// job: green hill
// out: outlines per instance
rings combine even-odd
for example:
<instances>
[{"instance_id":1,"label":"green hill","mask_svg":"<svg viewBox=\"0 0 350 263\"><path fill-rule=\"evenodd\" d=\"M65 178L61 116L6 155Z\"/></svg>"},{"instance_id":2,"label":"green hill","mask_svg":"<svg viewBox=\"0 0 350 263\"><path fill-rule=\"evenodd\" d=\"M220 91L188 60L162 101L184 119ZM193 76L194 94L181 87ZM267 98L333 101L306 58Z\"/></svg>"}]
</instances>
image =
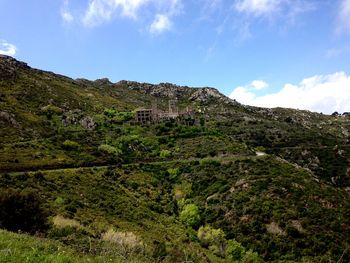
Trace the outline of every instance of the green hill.
<instances>
[{"instance_id":1,"label":"green hill","mask_svg":"<svg viewBox=\"0 0 350 263\"><path fill-rule=\"evenodd\" d=\"M105 262L118 262L350 262L350 191L350 154L349 145L350 119L345 116L332 116L283 108L269 109L246 106L226 97L213 88L192 88L163 83L157 85L127 81L112 83L106 79L96 80L74 79L35 69L10 57L0 56L0 212L0 228L31 233L34 237L0 231L0 262ZM193 114L142 125L134 121L136 109L157 107L159 111L167 111L169 100L175 99L180 112L191 109ZM7 252L14 243L19 244L11 253ZM67 252L61 254L61 248Z\"/></svg>"}]
</instances>

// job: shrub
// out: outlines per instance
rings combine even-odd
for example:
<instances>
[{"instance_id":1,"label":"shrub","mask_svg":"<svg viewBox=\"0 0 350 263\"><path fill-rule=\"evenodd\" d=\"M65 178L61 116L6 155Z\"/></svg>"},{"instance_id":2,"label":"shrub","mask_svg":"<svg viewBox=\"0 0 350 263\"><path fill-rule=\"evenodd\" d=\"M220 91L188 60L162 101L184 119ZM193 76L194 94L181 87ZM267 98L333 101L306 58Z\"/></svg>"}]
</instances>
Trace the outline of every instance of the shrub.
<instances>
[{"instance_id":1,"label":"shrub","mask_svg":"<svg viewBox=\"0 0 350 263\"><path fill-rule=\"evenodd\" d=\"M232 239L227 242L226 254L227 258L234 261L238 261L244 263L257 263L261 262L261 260L257 252L255 252L251 249L247 251L246 250L241 243L237 242L236 240Z\"/></svg>"},{"instance_id":2,"label":"shrub","mask_svg":"<svg viewBox=\"0 0 350 263\"><path fill-rule=\"evenodd\" d=\"M159 260L160 260L164 259L167 255L168 254L166 248L166 246L164 242L160 242L156 241L155 243L154 241L155 246L152 257L155 258Z\"/></svg>"},{"instance_id":3,"label":"shrub","mask_svg":"<svg viewBox=\"0 0 350 263\"><path fill-rule=\"evenodd\" d=\"M237 260L241 260L245 253L245 249L242 244L233 239L228 241L226 250L226 254L229 259Z\"/></svg>"},{"instance_id":4,"label":"shrub","mask_svg":"<svg viewBox=\"0 0 350 263\"><path fill-rule=\"evenodd\" d=\"M41 108L42 113L46 115L49 119L54 115L61 115L63 112L64 111L60 108L56 106L52 105L48 105Z\"/></svg>"},{"instance_id":5,"label":"shrub","mask_svg":"<svg viewBox=\"0 0 350 263\"><path fill-rule=\"evenodd\" d=\"M167 150L162 150L160 153L160 157L163 158L167 158L171 156L171 151Z\"/></svg>"},{"instance_id":6,"label":"shrub","mask_svg":"<svg viewBox=\"0 0 350 263\"><path fill-rule=\"evenodd\" d=\"M224 257L225 255L225 247L226 243L225 234L222 229L215 229L209 226L203 226L199 228L197 236L200 241L201 245L207 248L209 247L214 253L220 256Z\"/></svg>"},{"instance_id":7,"label":"shrub","mask_svg":"<svg viewBox=\"0 0 350 263\"><path fill-rule=\"evenodd\" d=\"M111 109L107 108L104 110L104 115L110 118L114 118L112 117L116 116L117 112L115 109Z\"/></svg>"},{"instance_id":8,"label":"shrub","mask_svg":"<svg viewBox=\"0 0 350 263\"><path fill-rule=\"evenodd\" d=\"M180 220L184 223L189 226L194 227L198 226L198 225L200 221L200 215L198 206L197 206L194 204L188 204L184 206L183 209L180 214Z\"/></svg>"},{"instance_id":9,"label":"shrub","mask_svg":"<svg viewBox=\"0 0 350 263\"><path fill-rule=\"evenodd\" d=\"M118 252L122 257L126 258L130 255L135 254L140 254L144 252L144 245L140 238L135 235L134 233L130 232L119 232L112 230L114 229L109 229L108 231L102 234L101 238L103 241L107 241L116 245L115 249L116 248Z\"/></svg>"},{"instance_id":10,"label":"shrub","mask_svg":"<svg viewBox=\"0 0 350 263\"><path fill-rule=\"evenodd\" d=\"M60 228L70 227L75 228L81 228L81 226L79 222L73 219L69 219L64 217L60 215L58 215L53 218L53 223L55 227Z\"/></svg>"},{"instance_id":11,"label":"shrub","mask_svg":"<svg viewBox=\"0 0 350 263\"><path fill-rule=\"evenodd\" d=\"M105 241L108 241L114 243L123 244L123 245L131 248L132 247L138 247L143 245L143 244L137 236L132 232L118 232L112 229L109 229L108 231L102 234L101 239Z\"/></svg>"},{"instance_id":12,"label":"shrub","mask_svg":"<svg viewBox=\"0 0 350 263\"><path fill-rule=\"evenodd\" d=\"M244 255L241 261L243 263L257 263L261 262L261 260L257 252L253 252L252 250L248 250Z\"/></svg>"},{"instance_id":13,"label":"shrub","mask_svg":"<svg viewBox=\"0 0 350 263\"><path fill-rule=\"evenodd\" d=\"M1 190L0 197L0 228L6 229L10 231L22 231L30 233L41 232L47 229L48 225L47 222L48 214L44 208L41 200L36 192L21 192L17 190L11 189Z\"/></svg>"},{"instance_id":14,"label":"shrub","mask_svg":"<svg viewBox=\"0 0 350 263\"><path fill-rule=\"evenodd\" d=\"M57 197L54 202L55 204L59 205L63 205L65 201L64 200L62 197Z\"/></svg>"},{"instance_id":15,"label":"shrub","mask_svg":"<svg viewBox=\"0 0 350 263\"><path fill-rule=\"evenodd\" d=\"M181 184L178 184L174 186L174 196L176 200L180 200L185 198L191 194L192 192L192 183L190 183L186 181L182 181Z\"/></svg>"},{"instance_id":16,"label":"shrub","mask_svg":"<svg viewBox=\"0 0 350 263\"><path fill-rule=\"evenodd\" d=\"M118 120L123 121L121 122L129 121L133 119L135 115L135 112L118 112L118 115L117 113Z\"/></svg>"},{"instance_id":17,"label":"shrub","mask_svg":"<svg viewBox=\"0 0 350 263\"><path fill-rule=\"evenodd\" d=\"M102 174L103 177L112 179L113 180L117 180L121 175L112 167L108 167L106 171Z\"/></svg>"},{"instance_id":18,"label":"shrub","mask_svg":"<svg viewBox=\"0 0 350 263\"><path fill-rule=\"evenodd\" d=\"M220 229L215 229L209 226L201 226L198 231L198 238L200 241L201 245L205 247L209 247L210 245L217 244L225 240L225 233Z\"/></svg>"},{"instance_id":19,"label":"shrub","mask_svg":"<svg viewBox=\"0 0 350 263\"><path fill-rule=\"evenodd\" d=\"M63 142L63 145L62 145L64 149L69 150L75 150L79 149L80 145L76 142L69 140L67 140Z\"/></svg>"},{"instance_id":20,"label":"shrub","mask_svg":"<svg viewBox=\"0 0 350 263\"><path fill-rule=\"evenodd\" d=\"M175 179L180 173L178 168L170 168L166 171L168 171L170 178L171 179Z\"/></svg>"},{"instance_id":21,"label":"shrub","mask_svg":"<svg viewBox=\"0 0 350 263\"><path fill-rule=\"evenodd\" d=\"M98 151L99 151L105 154L112 155L116 155L121 154L120 150L114 147L107 144L103 144L98 147Z\"/></svg>"}]
</instances>

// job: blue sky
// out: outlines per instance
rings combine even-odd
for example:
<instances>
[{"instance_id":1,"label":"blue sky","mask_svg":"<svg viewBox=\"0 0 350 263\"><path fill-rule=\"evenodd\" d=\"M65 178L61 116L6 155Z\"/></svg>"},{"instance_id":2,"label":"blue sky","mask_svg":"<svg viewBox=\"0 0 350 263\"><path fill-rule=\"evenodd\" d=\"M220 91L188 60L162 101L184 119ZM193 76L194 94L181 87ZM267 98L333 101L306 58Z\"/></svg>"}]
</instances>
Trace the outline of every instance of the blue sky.
<instances>
[{"instance_id":1,"label":"blue sky","mask_svg":"<svg viewBox=\"0 0 350 263\"><path fill-rule=\"evenodd\" d=\"M221 92L245 104L269 107L281 106L299 108L328 113L335 111L350 111L350 35L350 0L81 0L0 0L0 53L11 55L28 63L32 66L70 76L74 78L81 77L92 79L106 77L115 82L123 79L154 83L165 82L191 86L210 86L218 88Z\"/></svg>"}]
</instances>

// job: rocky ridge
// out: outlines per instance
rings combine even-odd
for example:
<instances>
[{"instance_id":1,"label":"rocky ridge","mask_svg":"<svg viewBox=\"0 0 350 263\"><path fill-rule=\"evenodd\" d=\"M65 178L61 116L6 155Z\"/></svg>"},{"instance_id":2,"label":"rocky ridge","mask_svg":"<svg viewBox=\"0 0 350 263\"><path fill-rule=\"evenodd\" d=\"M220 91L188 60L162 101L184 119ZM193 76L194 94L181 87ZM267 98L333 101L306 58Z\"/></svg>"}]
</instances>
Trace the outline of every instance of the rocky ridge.
<instances>
[{"instance_id":1,"label":"rocky ridge","mask_svg":"<svg viewBox=\"0 0 350 263\"><path fill-rule=\"evenodd\" d=\"M204 103L211 99L218 99L219 101L228 105L239 105L238 102L227 97L221 93L215 88L210 87L196 88L168 83L151 84L149 83L142 83L134 81L122 80L113 84L108 78L103 78L92 81L82 78L73 80L79 84L82 84L86 86L94 86L99 88L110 87L125 87L131 90L139 92L156 97L175 99L183 99L195 102ZM18 68L30 69L28 64L17 60L9 56L0 55L0 79L16 78ZM46 72L62 77L65 77L51 72Z\"/></svg>"},{"instance_id":2,"label":"rocky ridge","mask_svg":"<svg viewBox=\"0 0 350 263\"><path fill-rule=\"evenodd\" d=\"M26 63L19 61L9 56L3 55L0 54L0 80L4 79L8 79L15 78L16 76L16 72L18 68L30 68Z\"/></svg>"}]
</instances>

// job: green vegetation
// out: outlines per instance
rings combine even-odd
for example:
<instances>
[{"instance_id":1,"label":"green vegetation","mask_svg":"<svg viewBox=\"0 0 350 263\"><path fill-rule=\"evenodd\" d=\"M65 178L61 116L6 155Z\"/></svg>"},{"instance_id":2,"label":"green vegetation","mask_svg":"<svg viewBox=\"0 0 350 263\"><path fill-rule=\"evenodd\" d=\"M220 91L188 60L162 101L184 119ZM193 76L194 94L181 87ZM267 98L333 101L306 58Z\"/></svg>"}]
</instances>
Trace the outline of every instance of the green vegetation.
<instances>
[{"instance_id":1,"label":"green vegetation","mask_svg":"<svg viewBox=\"0 0 350 263\"><path fill-rule=\"evenodd\" d=\"M136 262L132 261L126 260L116 254L107 253L103 256L84 255L77 252L67 246L63 245L59 242L41 238L37 238L25 235L26 234L17 234L1 230L0 231L0 262L13 263L19 263L17 262L26 263L38 262L49 263L65 263L92 262L101 263L106 262L106 258L110 262L116 263L127 262ZM142 262L147 262L146 260Z\"/></svg>"},{"instance_id":2,"label":"green vegetation","mask_svg":"<svg viewBox=\"0 0 350 263\"><path fill-rule=\"evenodd\" d=\"M44 231L47 227L47 218L48 216L40 199L36 192L25 189L22 191L17 191L11 188L3 189L0 194L0 228L7 229L13 231L22 231L30 233L34 233L38 231Z\"/></svg>"},{"instance_id":3,"label":"green vegetation","mask_svg":"<svg viewBox=\"0 0 350 263\"><path fill-rule=\"evenodd\" d=\"M186 206L185 204L180 214L180 220L185 224L192 227L197 227L200 222L200 215L199 208L194 204L187 204Z\"/></svg>"},{"instance_id":4,"label":"green vegetation","mask_svg":"<svg viewBox=\"0 0 350 263\"><path fill-rule=\"evenodd\" d=\"M67 140L63 142L63 148L67 150L78 150L80 145L77 143L73 141Z\"/></svg>"},{"instance_id":5,"label":"green vegetation","mask_svg":"<svg viewBox=\"0 0 350 263\"><path fill-rule=\"evenodd\" d=\"M0 262L254 262L350 262L350 197L349 193L350 181L349 118L285 109L263 109L240 105L223 97L210 97L207 92L168 84L156 86L125 81L114 84L104 81L75 80L50 73L24 67L14 62L8 65L0 57L0 229ZM134 123L134 111L139 108L149 108L156 99L160 111L167 111L167 103L174 95L178 96L179 110L195 109L191 115L145 125ZM9 77L1 71L15 72L15 76Z\"/></svg>"}]
</instances>

